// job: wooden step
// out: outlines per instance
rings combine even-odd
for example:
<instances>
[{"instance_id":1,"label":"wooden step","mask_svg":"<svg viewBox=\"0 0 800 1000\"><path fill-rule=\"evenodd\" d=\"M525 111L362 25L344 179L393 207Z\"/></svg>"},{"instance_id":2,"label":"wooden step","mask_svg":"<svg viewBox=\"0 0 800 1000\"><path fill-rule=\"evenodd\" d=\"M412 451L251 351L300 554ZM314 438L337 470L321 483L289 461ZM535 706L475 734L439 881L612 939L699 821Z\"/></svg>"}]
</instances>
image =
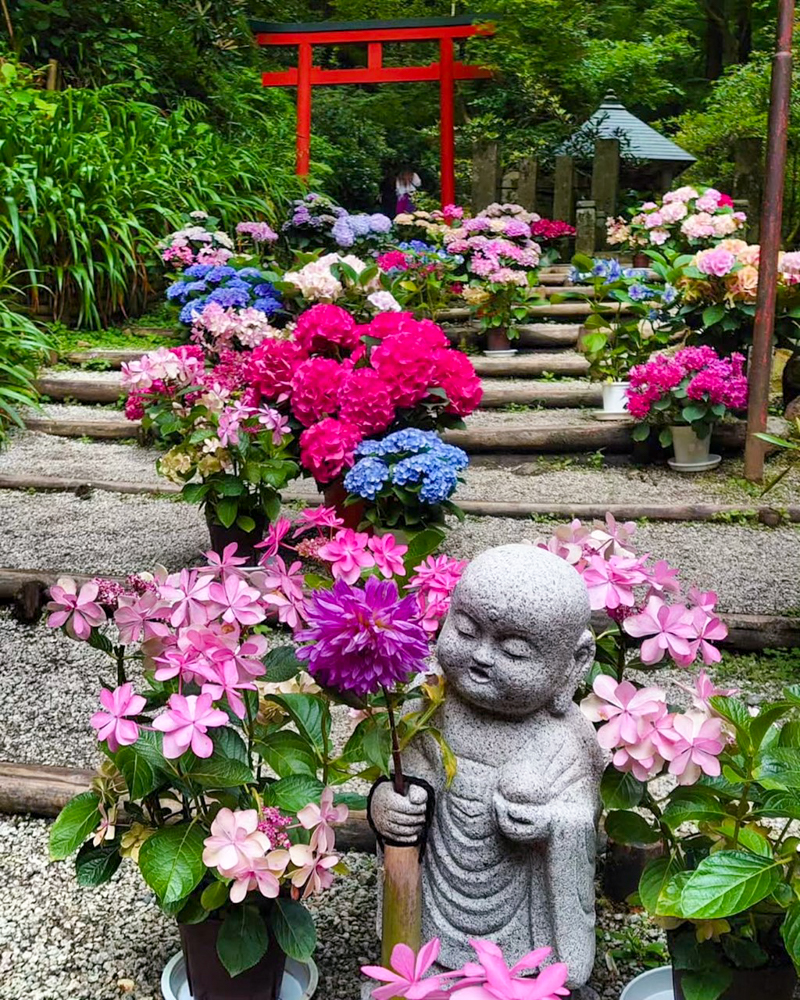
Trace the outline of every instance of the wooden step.
<instances>
[{"instance_id":1,"label":"wooden step","mask_svg":"<svg viewBox=\"0 0 800 1000\"><path fill-rule=\"evenodd\" d=\"M35 383L39 394L55 400L73 399L82 403L115 403L124 394L119 373L108 373L101 378L96 375L73 373L45 373Z\"/></svg>"},{"instance_id":2,"label":"wooden step","mask_svg":"<svg viewBox=\"0 0 800 1000\"><path fill-rule=\"evenodd\" d=\"M55 436L68 437L84 437L107 440L137 438L142 427L139 421L128 421L122 413L118 416L104 413L95 416L96 412L87 407L87 413L85 417L78 418L71 415L62 417L55 415L25 416L24 421L27 429Z\"/></svg>"},{"instance_id":3,"label":"wooden step","mask_svg":"<svg viewBox=\"0 0 800 1000\"><path fill-rule=\"evenodd\" d=\"M489 409L506 407L512 405L520 405L562 408L587 407L600 407L602 403L602 389L599 383L554 381L546 382L530 380L525 382L520 381L508 382L497 380L486 380L483 384L484 391L480 406Z\"/></svg>"},{"instance_id":4,"label":"wooden step","mask_svg":"<svg viewBox=\"0 0 800 1000\"><path fill-rule=\"evenodd\" d=\"M493 358L475 355L471 357L476 373L482 378L502 377L511 378L537 378L547 372L557 375L582 376L587 375L589 368L586 358L576 352L556 352L532 351L528 353L522 352L509 358Z\"/></svg>"},{"instance_id":5,"label":"wooden step","mask_svg":"<svg viewBox=\"0 0 800 1000\"><path fill-rule=\"evenodd\" d=\"M78 366L94 361L103 361L112 369L119 369L123 363L127 363L139 359L143 353L141 349L87 349L71 352L63 356L62 360L70 364Z\"/></svg>"},{"instance_id":6,"label":"wooden step","mask_svg":"<svg viewBox=\"0 0 800 1000\"><path fill-rule=\"evenodd\" d=\"M576 346L583 330L582 324L572 323L531 323L517 325L518 337L514 343L522 348L538 348L542 347L567 348ZM479 324L475 321L458 324L444 324L443 329L453 343L459 344L465 341L467 345L478 349L483 339Z\"/></svg>"}]
</instances>

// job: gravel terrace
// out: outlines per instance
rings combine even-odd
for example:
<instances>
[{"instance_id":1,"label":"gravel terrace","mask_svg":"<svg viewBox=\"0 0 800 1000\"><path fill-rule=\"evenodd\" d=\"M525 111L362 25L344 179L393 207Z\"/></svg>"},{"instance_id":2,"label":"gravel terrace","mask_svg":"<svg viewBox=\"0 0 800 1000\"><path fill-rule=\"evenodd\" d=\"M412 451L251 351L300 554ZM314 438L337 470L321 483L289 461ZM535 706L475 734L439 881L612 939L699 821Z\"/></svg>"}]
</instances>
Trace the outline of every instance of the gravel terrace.
<instances>
[{"instance_id":1,"label":"gravel terrace","mask_svg":"<svg viewBox=\"0 0 800 1000\"><path fill-rule=\"evenodd\" d=\"M525 459L482 455L474 457L456 497L460 499L552 503L604 502L613 503L694 503L711 502L740 504L745 508L764 503L775 506L798 501L800 494L800 468L762 499L757 488L743 482L742 459L726 459L716 471L687 477L673 472L665 465L635 466L626 460L617 460L598 469L586 464L586 456L531 456ZM0 475L53 476L63 478L133 482L156 489L166 483L154 470L158 451L133 444L81 440L28 431L13 433L8 447L0 451ZM316 491L310 480L298 480L284 493L288 497L313 496ZM774 476L783 464L777 457L768 465L768 476Z\"/></svg>"}]
</instances>

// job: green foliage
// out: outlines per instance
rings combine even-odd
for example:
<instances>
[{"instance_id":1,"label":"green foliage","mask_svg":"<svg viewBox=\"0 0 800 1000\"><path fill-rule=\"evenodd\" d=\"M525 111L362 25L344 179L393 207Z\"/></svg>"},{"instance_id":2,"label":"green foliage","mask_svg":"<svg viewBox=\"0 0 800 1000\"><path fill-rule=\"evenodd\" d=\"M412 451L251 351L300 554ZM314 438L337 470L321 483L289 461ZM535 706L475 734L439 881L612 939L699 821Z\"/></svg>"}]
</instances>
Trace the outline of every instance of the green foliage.
<instances>
[{"instance_id":1,"label":"green foliage","mask_svg":"<svg viewBox=\"0 0 800 1000\"><path fill-rule=\"evenodd\" d=\"M277 898L271 914L272 929L280 947L289 957L302 961L310 958L316 948L316 933L313 920L310 914L301 904L289 899Z\"/></svg>"},{"instance_id":2,"label":"green foliage","mask_svg":"<svg viewBox=\"0 0 800 1000\"><path fill-rule=\"evenodd\" d=\"M230 975L234 977L257 964L266 952L269 942L269 936L264 920L256 907L251 905L241 905L233 909L226 915L219 932L217 942L217 953L220 960Z\"/></svg>"},{"instance_id":3,"label":"green foliage","mask_svg":"<svg viewBox=\"0 0 800 1000\"><path fill-rule=\"evenodd\" d=\"M185 899L200 882L206 870L202 860L203 844L206 835L202 827L188 822L160 828L142 845L139 857L139 867L146 882L153 890L162 904L173 904Z\"/></svg>"},{"instance_id":4,"label":"green foliage","mask_svg":"<svg viewBox=\"0 0 800 1000\"><path fill-rule=\"evenodd\" d=\"M84 841L100 820L99 797L94 791L87 791L75 796L61 811L50 831L49 845L50 855L53 860L63 860L75 851Z\"/></svg>"}]
</instances>

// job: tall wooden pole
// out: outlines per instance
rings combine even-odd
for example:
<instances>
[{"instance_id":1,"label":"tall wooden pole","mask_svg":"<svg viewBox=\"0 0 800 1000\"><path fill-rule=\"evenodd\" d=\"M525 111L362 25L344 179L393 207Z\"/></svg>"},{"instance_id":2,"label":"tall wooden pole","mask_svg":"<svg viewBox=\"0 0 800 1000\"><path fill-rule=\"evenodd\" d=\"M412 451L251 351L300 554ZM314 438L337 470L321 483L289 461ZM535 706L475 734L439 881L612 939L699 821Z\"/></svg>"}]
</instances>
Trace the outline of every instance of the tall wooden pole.
<instances>
[{"instance_id":1,"label":"tall wooden pole","mask_svg":"<svg viewBox=\"0 0 800 1000\"><path fill-rule=\"evenodd\" d=\"M795 0L778 0L778 24L775 56L773 61L764 193L760 230L759 280L757 294L753 342L749 365L749 398L744 470L746 478L757 483L763 480L765 444L755 435L766 430L770 387L779 249L780 245L789 113L792 82L792 39L795 8Z\"/></svg>"},{"instance_id":2,"label":"tall wooden pole","mask_svg":"<svg viewBox=\"0 0 800 1000\"><path fill-rule=\"evenodd\" d=\"M440 43L440 144L441 174L441 200L442 206L455 203L455 153L454 130L454 47L452 38L441 38Z\"/></svg>"},{"instance_id":3,"label":"tall wooden pole","mask_svg":"<svg viewBox=\"0 0 800 1000\"><path fill-rule=\"evenodd\" d=\"M303 42L298 45L297 115L296 174L304 178L309 175L312 95L311 74L313 55L311 43Z\"/></svg>"}]
</instances>

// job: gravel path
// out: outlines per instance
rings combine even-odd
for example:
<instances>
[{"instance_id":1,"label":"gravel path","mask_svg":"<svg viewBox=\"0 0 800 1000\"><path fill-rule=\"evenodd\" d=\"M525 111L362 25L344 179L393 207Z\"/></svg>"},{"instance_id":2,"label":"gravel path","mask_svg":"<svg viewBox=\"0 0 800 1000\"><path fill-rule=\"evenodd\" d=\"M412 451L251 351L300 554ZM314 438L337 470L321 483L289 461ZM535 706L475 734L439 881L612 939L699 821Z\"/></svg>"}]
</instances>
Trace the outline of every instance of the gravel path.
<instances>
[{"instance_id":1,"label":"gravel path","mask_svg":"<svg viewBox=\"0 0 800 1000\"><path fill-rule=\"evenodd\" d=\"M483 456L475 456L456 497L465 500L486 500L549 503L607 502L612 503L678 503L711 502L738 504L748 508L761 503L776 505L797 502L800 495L800 468L762 499L757 488L743 482L742 459L727 459L713 472L685 477L662 465L637 467L624 460L598 469L585 465L586 457L542 456L525 461ZM166 482L154 472L158 451L135 444L81 440L28 431L13 433L9 445L0 452L0 475L54 476L64 478L133 482L155 489ZM312 496L317 491L310 480L296 480L286 492L286 496ZM783 465L777 457L768 466L768 476L774 475Z\"/></svg>"}]
</instances>

